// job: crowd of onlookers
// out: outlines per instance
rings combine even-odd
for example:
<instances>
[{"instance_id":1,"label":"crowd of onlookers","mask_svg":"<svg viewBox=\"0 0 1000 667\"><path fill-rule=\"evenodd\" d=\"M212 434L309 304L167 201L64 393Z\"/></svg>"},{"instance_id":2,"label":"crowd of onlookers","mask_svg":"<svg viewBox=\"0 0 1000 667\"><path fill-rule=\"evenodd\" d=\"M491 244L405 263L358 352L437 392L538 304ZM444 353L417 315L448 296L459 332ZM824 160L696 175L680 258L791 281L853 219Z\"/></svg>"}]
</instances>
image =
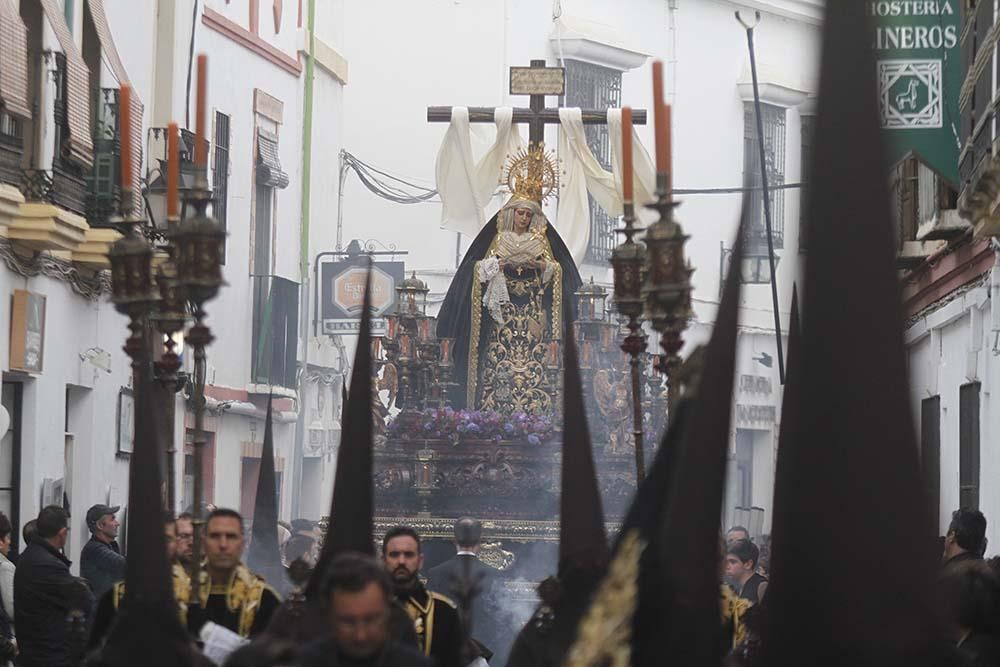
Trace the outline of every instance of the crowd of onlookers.
<instances>
[{"instance_id":1,"label":"crowd of onlookers","mask_svg":"<svg viewBox=\"0 0 1000 667\"><path fill-rule=\"evenodd\" d=\"M1000 667L1000 556L985 559L988 542L986 536L987 520L979 510L963 508L953 512L946 535L942 539L942 566L935 588L936 598L948 639L955 649L957 664L979 667ZM736 526L727 531L724 567L725 586L730 592L727 640L733 642L727 664L735 667L755 664L754 659L759 653L761 630L768 609L765 600L769 571L770 541L767 536L761 536L759 546L752 541L746 528ZM724 592L724 617L727 604Z\"/></svg>"},{"instance_id":2,"label":"crowd of onlookers","mask_svg":"<svg viewBox=\"0 0 1000 667\"><path fill-rule=\"evenodd\" d=\"M12 554L14 527L8 517L0 511L0 667L8 667L17 659L16 665L47 667L70 664L72 657L94 646L93 634L102 639L110 619L105 617L118 606L113 591L125 578L126 560L118 541L120 507L98 504L87 510L86 523L90 535L79 555L79 577L71 573L71 562L66 551L70 528L69 512L58 506L46 507L22 528L22 551ZM279 534L282 559L286 564L299 559L310 566L318 556L319 530L314 522L298 518L290 523L280 522ZM194 530L193 515L189 512L167 520L168 557L178 574L190 565L193 554ZM243 518L227 509L220 514L234 514L238 519L240 540L243 532ZM235 560L242 558L243 545L241 540Z\"/></svg>"}]
</instances>

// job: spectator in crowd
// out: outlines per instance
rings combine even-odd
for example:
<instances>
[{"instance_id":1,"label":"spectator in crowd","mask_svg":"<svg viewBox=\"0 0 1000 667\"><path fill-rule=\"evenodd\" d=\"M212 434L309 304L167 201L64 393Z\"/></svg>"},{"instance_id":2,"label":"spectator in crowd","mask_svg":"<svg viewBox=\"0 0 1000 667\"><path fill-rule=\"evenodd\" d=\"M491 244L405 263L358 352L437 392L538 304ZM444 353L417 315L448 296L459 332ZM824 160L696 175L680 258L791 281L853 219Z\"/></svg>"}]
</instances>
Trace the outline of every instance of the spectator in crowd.
<instances>
[{"instance_id":1,"label":"spectator in crowd","mask_svg":"<svg viewBox=\"0 0 1000 667\"><path fill-rule=\"evenodd\" d=\"M756 571L759 558L759 550L757 546L748 540L739 540L728 546L725 564L726 577L738 597L747 600L752 604L757 604L762 600L768 584L768 580Z\"/></svg>"},{"instance_id":2,"label":"spectator in crowd","mask_svg":"<svg viewBox=\"0 0 1000 667\"><path fill-rule=\"evenodd\" d=\"M177 516L175 524L176 526L176 546L173 563L179 564L183 567L187 567L191 562L193 551L194 530L193 525L193 517L191 513L186 512Z\"/></svg>"},{"instance_id":3,"label":"spectator in crowd","mask_svg":"<svg viewBox=\"0 0 1000 667\"><path fill-rule=\"evenodd\" d=\"M22 536L23 540L22 549L22 553L26 550L27 546L37 537L37 519L30 519L22 528Z\"/></svg>"},{"instance_id":4,"label":"spectator in crowd","mask_svg":"<svg viewBox=\"0 0 1000 667\"><path fill-rule=\"evenodd\" d=\"M13 624L14 614L14 587L15 566L7 557L11 548L12 525L7 516L0 512L0 667L6 667L16 652L16 643Z\"/></svg>"},{"instance_id":5,"label":"spectator in crowd","mask_svg":"<svg viewBox=\"0 0 1000 667\"><path fill-rule=\"evenodd\" d=\"M479 555L482 538L482 523L472 517L460 517L454 525L454 543L456 547L455 557L429 570L427 577L427 588L458 600L469 586L475 594L471 599L470 619L466 620L467 628L471 627L471 636L481 645L492 651L498 649L497 620L488 605L494 598L494 587L502 575L499 570L481 561Z\"/></svg>"},{"instance_id":6,"label":"spectator in crowd","mask_svg":"<svg viewBox=\"0 0 1000 667\"><path fill-rule=\"evenodd\" d=\"M88 643L88 649L94 649L102 646L109 633L125 595L125 580L115 583L109 591L98 600L96 610L90 628ZM176 521L168 512L164 517L164 538L168 563L173 563L176 555ZM175 564L171 566L173 591L182 593L190 588L190 580L185 570ZM186 619L186 607L178 601L178 616L183 624Z\"/></svg>"},{"instance_id":7,"label":"spectator in crowd","mask_svg":"<svg viewBox=\"0 0 1000 667\"><path fill-rule=\"evenodd\" d=\"M63 553L69 530L69 515L61 506L49 506L42 509L37 519L37 537L31 541L19 560L14 579L14 604L16 615L19 656L18 667L73 667L77 660L75 635L81 619L85 622L94 604L93 595L69 572L70 562ZM72 624L68 619L76 619Z\"/></svg>"},{"instance_id":8,"label":"spectator in crowd","mask_svg":"<svg viewBox=\"0 0 1000 667\"><path fill-rule=\"evenodd\" d=\"M80 564L81 575L90 585L95 597L99 599L112 588L117 581L123 580L125 576L126 562L116 541L120 525L115 516L121 507L98 504L91 507L86 514L86 522L92 536L81 551Z\"/></svg>"},{"instance_id":9,"label":"spectator in crowd","mask_svg":"<svg viewBox=\"0 0 1000 667\"><path fill-rule=\"evenodd\" d=\"M1000 664L1000 579L990 566L981 560L968 558L953 563L946 568L939 584L945 619L948 624L952 639L967 665L974 667L994 666Z\"/></svg>"},{"instance_id":10,"label":"spectator in crowd","mask_svg":"<svg viewBox=\"0 0 1000 667\"><path fill-rule=\"evenodd\" d=\"M726 533L726 541L727 547L741 540L747 541L751 541L749 530L743 526L737 525L730 528Z\"/></svg>"},{"instance_id":11,"label":"spectator in crowd","mask_svg":"<svg viewBox=\"0 0 1000 667\"><path fill-rule=\"evenodd\" d=\"M986 536L987 521L985 517L980 511L964 508L960 508L952 513L952 519L944 540L943 560L945 568L967 560L982 560L987 544Z\"/></svg>"},{"instance_id":12,"label":"spectator in crowd","mask_svg":"<svg viewBox=\"0 0 1000 667\"><path fill-rule=\"evenodd\" d=\"M354 667L374 667L378 665L391 665L395 667L431 667L432 662L414 648L391 640L390 627L390 607L395 594L393 583L388 573L372 558L360 554L346 553L333 558L322 585L322 597L328 602L327 613L330 636L306 647L300 663L301 667L323 667L348 664Z\"/></svg>"}]
</instances>

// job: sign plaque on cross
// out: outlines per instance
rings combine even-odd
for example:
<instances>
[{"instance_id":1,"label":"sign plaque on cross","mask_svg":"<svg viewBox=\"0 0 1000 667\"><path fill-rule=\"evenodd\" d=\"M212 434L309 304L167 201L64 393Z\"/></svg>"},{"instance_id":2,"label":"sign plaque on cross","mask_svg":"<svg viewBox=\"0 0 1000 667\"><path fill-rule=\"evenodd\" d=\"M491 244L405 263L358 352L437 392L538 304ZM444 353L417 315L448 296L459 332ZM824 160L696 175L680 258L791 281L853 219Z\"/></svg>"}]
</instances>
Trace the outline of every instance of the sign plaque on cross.
<instances>
[{"instance_id":1,"label":"sign plaque on cross","mask_svg":"<svg viewBox=\"0 0 1000 667\"><path fill-rule=\"evenodd\" d=\"M536 145L543 143L545 125L559 123L559 107L549 108L545 106L545 97L549 95L565 96L565 67L547 67L544 60L532 60L530 67L512 67L510 73L510 95L529 95L529 108L518 107L514 108L512 122L516 124L528 123L529 127L529 142ZM495 111L494 107L469 107L469 122L474 123L493 123ZM583 124L600 125L607 124L607 110L581 109ZM446 106L428 107L427 118L428 122L451 122L452 107ZM646 110L636 109L633 113L633 124L644 125L647 119Z\"/></svg>"}]
</instances>

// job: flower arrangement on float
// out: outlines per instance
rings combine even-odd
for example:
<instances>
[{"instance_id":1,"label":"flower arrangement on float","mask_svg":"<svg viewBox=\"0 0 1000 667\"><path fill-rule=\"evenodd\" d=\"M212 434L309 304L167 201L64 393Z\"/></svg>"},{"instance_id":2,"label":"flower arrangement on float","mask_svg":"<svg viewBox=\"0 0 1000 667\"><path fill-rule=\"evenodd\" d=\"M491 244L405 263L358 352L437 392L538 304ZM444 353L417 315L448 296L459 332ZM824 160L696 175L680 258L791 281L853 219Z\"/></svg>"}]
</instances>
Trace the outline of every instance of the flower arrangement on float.
<instances>
[{"instance_id":1,"label":"flower arrangement on float","mask_svg":"<svg viewBox=\"0 0 1000 667\"><path fill-rule=\"evenodd\" d=\"M516 412L509 415L487 410L455 410L449 407L427 409L421 412L419 420L407 421L393 419L388 425L388 437L401 440L447 440L455 444L465 440L504 442L521 441L533 445L540 445L548 441L556 430L551 416ZM418 429L411 428L413 423L419 424Z\"/></svg>"}]
</instances>

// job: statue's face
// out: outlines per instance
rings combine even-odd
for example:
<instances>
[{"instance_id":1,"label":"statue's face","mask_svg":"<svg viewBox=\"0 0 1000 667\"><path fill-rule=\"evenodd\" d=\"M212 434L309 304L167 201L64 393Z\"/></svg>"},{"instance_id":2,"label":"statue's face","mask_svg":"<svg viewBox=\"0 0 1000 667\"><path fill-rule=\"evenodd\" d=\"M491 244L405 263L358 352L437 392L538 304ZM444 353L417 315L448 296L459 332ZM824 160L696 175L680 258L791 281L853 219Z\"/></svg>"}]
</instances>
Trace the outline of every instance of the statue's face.
<instances>
[{"instance_id":1,"label":"statue's face","mask_svg":"<svg viewBox=\"0 0 1000 667\"><path fill-rule=\"evenodd\" d=\"M518 233L524 233L529 229L533 214L532 210L529 208L519 208L514 210L513 224L514 230Z\"/></svg>"}]
</instances>

